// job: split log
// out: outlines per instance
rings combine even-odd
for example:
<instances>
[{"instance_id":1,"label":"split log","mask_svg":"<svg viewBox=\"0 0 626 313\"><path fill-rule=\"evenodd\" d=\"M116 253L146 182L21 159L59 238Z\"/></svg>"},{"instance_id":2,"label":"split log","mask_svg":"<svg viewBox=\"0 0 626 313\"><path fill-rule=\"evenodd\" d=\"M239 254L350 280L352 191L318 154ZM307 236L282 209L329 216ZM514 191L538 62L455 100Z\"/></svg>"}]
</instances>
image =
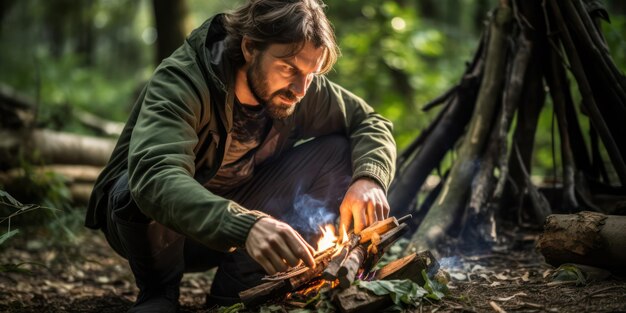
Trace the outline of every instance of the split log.
<instances>
[{"instance_id":1,"label":"split log","mask_svg":"<svg viewBox=\"0 0 626 313\"><path fill-rule=\"evenodd\" d=\"M108 161L115 145L115 141L110 139L104 139L95 137L85 136L47 130L37 130L21 132L3 129L0 132L0 169L4 169L15 167L19 164L19 154L33 162L41 162L45 164L78 164L100 166L104 166Z\"/></svg>"},{"instance_id":2,"label":"split log","mask_svg":"<svg viewBox=\"0 0 626 313\"><path fill-rule=\"evenodd\" d=\"M396 241L404 235L408 231L409 227L403 223L398 227L384 234L380 237L379 242L372 241L367 248L367 257L364 261L362 267L365 273L369 273L374 267L378 262L384 253L386 253L393 244Z\"/></svg>"},{"instance_id":3,"label":"split log","mask_svg":"<svg viewBox=\"0 0 626 313\"><path fill-rule=\"evenodd\" d=\"M547 262L555 267L565 263L573 263L584 264L604 268L619 273L625 273L624 264L626 264L626 231L626 216L608 215L586 211L568 215L560 214L549 215L544 227L544 232L540 237L537 243L537 248L544 256Z\"/></svg>"},{"instance_id":4,"label":"split log","mask_svg":"<svg viewBox=\"0 0 626 313\"><path fill-rule=\"evenodd\" d=\"M417 283L418 285L423 286L425 283L424 279L422 275L422 270L426 270L426 272L429 277L433 277L439 269L440 265L433 255L429 250L427 250L417 253L413 253L400 259L390 262L375 273L374 280L384 280L405 279L409 279Z\"/></svg>"}]
</instances>

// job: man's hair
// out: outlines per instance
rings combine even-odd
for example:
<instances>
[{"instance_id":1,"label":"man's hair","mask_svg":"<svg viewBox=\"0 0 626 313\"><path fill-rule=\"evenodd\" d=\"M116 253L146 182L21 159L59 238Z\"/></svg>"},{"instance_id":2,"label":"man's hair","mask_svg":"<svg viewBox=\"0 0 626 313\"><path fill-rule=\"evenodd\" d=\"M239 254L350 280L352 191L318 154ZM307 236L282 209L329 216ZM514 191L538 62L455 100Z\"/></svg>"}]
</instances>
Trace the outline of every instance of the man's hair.
<instances>
[{"instance_id":1,"label":"man's hair","mask_svg":"<svg viewBox=\"0 0 626 313\"><path fill-rule=\"evenodd\" d=\"M241 43L244 36L248 37L253 44L252 48L263 51L271 44L293 44L293 48L285 57L296 55L308 41L316 48L324 47L326 56L320 73L327 73L332 67L340 54L332 27L324 12L325 5L320 1L316 0L248 0L247 4L224 15L224 26L228 34L226 41L226 49L230 57L238 64L245 63L241 47Z\"/></svg>"}]
</instances>

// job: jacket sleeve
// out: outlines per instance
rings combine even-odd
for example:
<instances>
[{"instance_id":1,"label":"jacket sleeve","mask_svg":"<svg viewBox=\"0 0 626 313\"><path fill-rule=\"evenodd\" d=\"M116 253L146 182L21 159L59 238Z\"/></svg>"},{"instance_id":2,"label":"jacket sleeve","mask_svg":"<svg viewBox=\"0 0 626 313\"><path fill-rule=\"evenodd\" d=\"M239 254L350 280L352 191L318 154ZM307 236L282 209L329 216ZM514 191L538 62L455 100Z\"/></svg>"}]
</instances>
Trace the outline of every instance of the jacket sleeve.
<instances>
[{"instance_id":1,"label":"jacket sleeve","mask_svg":"<svg viewBox=\"0 0 626 313\"><path fill-rule=\"evenodd\" d=\"M245 209L236 203L213 194L194 179L195 165L194 148L198 142L197 130L201 114L210 114L208 107L209 95L206 87L202 88L203 80L193 78L200 75L189 75L188 71L198 70L195 64L179 65L166 65L159 67L149 83L136 124L133 130L129 148L129 184L132 196L140 209L145 215L182 234L192 238L216 250L224 251L244 245L249 231L256 220L265 214Z\"/></svg>"},{"instance_id":2,"label":"jacket sleeve","mask_svg":"<svg viewBox=\"0 0 626 313\"><path fill-rule=\"evenodd\" d=\"M374 111L365 101L322 76L315 79L302 102L296 117L296 132L298 137L303 138L314 137L334 133L341 133L346 135L349 139L351 147L353 174L352 181L365 176L376 180L387 192L395 171L396 146L392 133L392 126L391 122Z\"/></svg>"}]
</instances>

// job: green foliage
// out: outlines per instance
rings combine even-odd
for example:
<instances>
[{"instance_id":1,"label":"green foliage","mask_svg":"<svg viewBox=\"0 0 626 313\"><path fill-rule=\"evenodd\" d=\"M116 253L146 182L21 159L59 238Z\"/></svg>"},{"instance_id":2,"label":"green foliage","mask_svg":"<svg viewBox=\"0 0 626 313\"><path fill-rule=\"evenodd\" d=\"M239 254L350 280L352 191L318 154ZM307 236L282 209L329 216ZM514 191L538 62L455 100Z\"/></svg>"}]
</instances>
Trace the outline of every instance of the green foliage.
<instances>
[{"instance_id":1,"label":"green foliage","mask_svg":"<svg viewBox=\"0 0 626 313\"><path fill-rule=\"evenodd\" d=\"M414 282L405 278L404 280L385 280L363 281L358 281L358 286L371 291L377 295L389 295L393 302L397 305L405 304L406 305L413 306L421 301L421 299L429 293L423 288L419 286Z\"/></svg>"},{"instance_id":2,"label":"green foliage","mask_svg":"<svg viewBox=\"0 0 626 313\"><path fill-rule=\"evenodd\" d=\"M564 264L559 266L556 271L552 275L552 281L559 281L564 282L569 281L574 282L578 286L585 285L587 282L585 275L576 265L570 264Z\"/></svg>"},{"instance_id":3,"label":"green foliage","mask_svg":"<svg viewBox=\"0 0 626 313\"><path fill-rule=\"evenodd\" d=\"M13 229L15 230L8 230L7 232L0 236L0 246L7 240L17 234L20 231L17 229Z\"/></svg>"},{"instance_id":4,"label":"green foliage","mask_svg":"<svg viewBox=\"0 0 626 313\"><path fill-rule=\"evenodd\" d=\"M425 297L435 300L441 300L449 291L447 285L443 284L436 280L432 280L428 275L424 269L421 273L425 282L424 287L428 293Z\"/></svg>"},{"instance_id":5,"label":"green foliage","mask_svg":"<svg viewBox=\"0 0 626 313\"><path fill-rule=\"evenodd\" d=\"M382 114L394 123L394 133L400 150L418 135L420 130L426 126L432 114L421 113L420 106L441 93L457 80L464 69L463 62L471 57L471 52L475 45L475 34L461 33L459 29L449 28L419 16L417 8L410 5L402 6L396 1L385 1L379 4L363 1L333 2L328 8L329 19L334 22L343 56L338 62L329 77L365 99Z\"/></svg>"},{"instance_id":6,"label":"green foliage","mask_svg":"<svg viewBox=\"0 0 626 313\"><path fill-rule=\"evenodd\" d=\"M237 303L233 305L228 307L221 307L218 309L218 313L235 313L240 312L240 311L245 309L243 303Z\"/></svg>"}]
</instances>

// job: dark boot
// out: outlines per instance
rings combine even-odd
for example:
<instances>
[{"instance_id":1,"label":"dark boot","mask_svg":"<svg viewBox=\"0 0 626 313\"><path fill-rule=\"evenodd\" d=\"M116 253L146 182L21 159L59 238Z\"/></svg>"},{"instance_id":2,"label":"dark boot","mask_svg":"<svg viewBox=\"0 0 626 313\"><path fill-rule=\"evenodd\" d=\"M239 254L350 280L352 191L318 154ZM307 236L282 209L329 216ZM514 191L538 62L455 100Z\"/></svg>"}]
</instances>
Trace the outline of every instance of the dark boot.
<instances>
[{"instance_id":1,"label":"dark boot","mask_svg":"<svg viewBox=\"0 0 626 313\"><path fill-rule=\"evenodd\" d=\"M128 312L178 312L179 287L184 271L183 249L184 245L184 237L153 221L148 224L141 224L137 223L132 228L118 223L117 228L121 243L127 252L127 257L139 291L136 302Z\"/></svg>"},{"instance_id":2,"label":"dark boot","mask_svg":"<svg viewBox=\"0 0 626 313\"><path fill-rule=\"evenodd\" d=\"M145 217L137 207L128 190L126 177L121 177L112 190L109 204L111 215L107 238L121 255L127 259L139 289L139 294L135 303L128 312L178 312L179 289L185 266L183 254L184 248L184 237L162 225Z\"/></svg>"}]
</instances>

